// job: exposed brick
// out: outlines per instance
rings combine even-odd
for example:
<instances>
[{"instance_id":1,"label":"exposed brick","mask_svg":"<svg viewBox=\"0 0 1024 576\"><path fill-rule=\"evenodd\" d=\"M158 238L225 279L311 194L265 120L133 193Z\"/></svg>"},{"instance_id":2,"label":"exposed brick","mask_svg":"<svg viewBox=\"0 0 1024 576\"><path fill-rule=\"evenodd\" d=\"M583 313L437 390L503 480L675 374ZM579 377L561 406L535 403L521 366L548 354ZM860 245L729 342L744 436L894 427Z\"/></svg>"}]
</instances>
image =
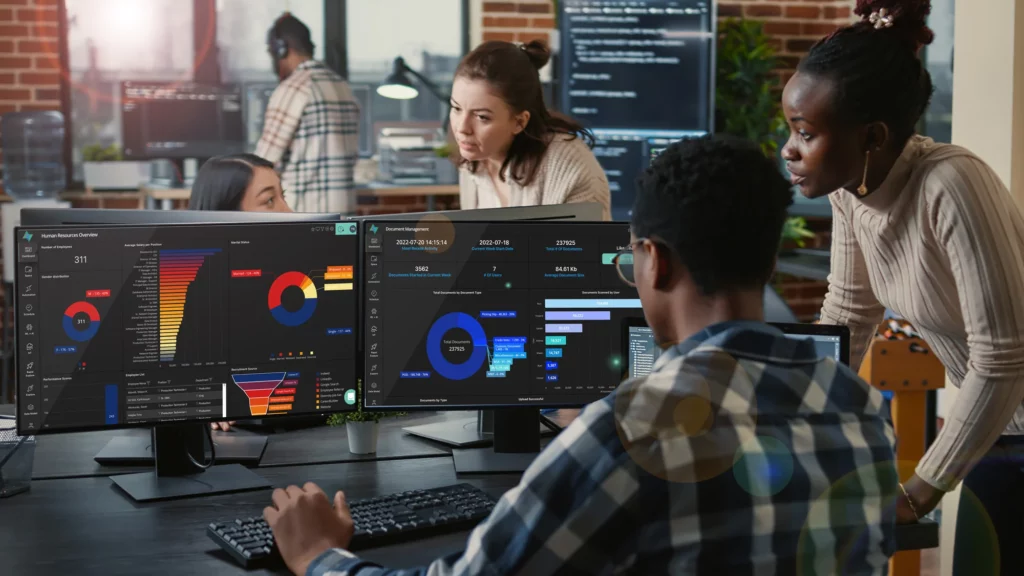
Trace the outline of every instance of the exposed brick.
<instances>
[{"instance_id":1,"label":"exposed brick","mask_svg":"<svg viewBox=\"0 0 1024 576\"><path fill-rule=\"evenodd\" d=\"M28 5L29 0L0 0L0 5L11 6L24 6Z\"/></svg>"},{"instance_id":2,"label":"exposed brick","mask_svg":"<svg viewBox=\"0 0 1024 576\"><path fill-rule=\"evenodd\" d=\"M736 4L720 4L718 7L718 17L742 17L743 14L742 5Z\"/></svg>"},{"instance_id":3,"label":"exposed brick","mask_svg":"<svg viewBox=\"0 0 1024 576\"><path fill-rule=\"evenodd\" d=\"M784 45L782 38L768 38L767 41L768 45L772 47L777 53L783 51Z\"/></svg>"},{"instance_id":4,"label":"exposed brick","mask_svg":"<svg viewBox=\"0 0 1024 576\"><path fill-rule=\"evenodd\" d=\"M516 4L512 2L483 2L483 12L516 12Z\"/></svg>"},{"instance_id":5,"label":"exposed brick","mask_svg":"<svg viewBox=\"0 0 1024 576\"><path fill-rule=\"evenodd\" d=\"M57 7L59 0L34 0L34 4L37 6L50 6Z\"/></svg>"},{"instance_id":6,"label":"exposed brick","mask_svg":"<svg viewBox=\"0 0 1024 576\"><path fill-rule=\"evenodd\" d=\"M7 38L24 37L29 35L29 26L22 24L0 24L0 37Z\"/></svg>"},{"instance_id":7,"label":"exposed brick","mask_svg":"<svg viewBox=\"0 0 1024 576\"><path fill-rule=\"evenodd\" d=\"M530 28L549 29L553 29L555 26L555 19L546 17L544 18L531 18Z\"/></svg>"},{"instance_id":8,"label":"exposed brick","mask_svg":"<svg viewBox=\"0 0 1024 576\"><path fill-rule=\"evenodd\" d=\"M46 54L50 54L55 56L59 53L56 40L20 40L18 43L18 53L23 54L41 53Z\"/></svg>"},{"instance_id":9,"label":"exposed brick","mask_svg":"<svg viewBox=\"0 0 1024 576\"><path fill-rule=\"evenodd\" d=\"M15 49L15 45L14 41L10 40L0 40L0 54L9 54L14 53Z\"/></svg>"},{"instance_id":10,"label":"exposed brick","mask_svg":"<svg viewBox=\"0 0 1024 576\"><path fill-rule=\"evenodd\" d=\"M518 3L518 12L522 13L543 14L550 13L552 7L550 2L545 2L541 3Z\"/></svg>"},{"instance_id":11,"label":"exposed brick","mask_svg":"<svg viewBox=\"0 0 1024 576\"><path fill-rule=\"evenodd\" d=\"M801 24L794 22L766 22L764 25L764 29L766 34L774 36L783 35L799 35L801 32Z\"/></svg>"},{"instance_id":12,"label":"exposed brick","mask_svg":"<svg viewBox=\"0 0 1024 576\"><path fill-rule=\"evenodd\" d=\"M19 106L19 110L24 111L60 111L60 107L58 103L30 104L26 103Z\"/></svg>"},{"instance_id":13,"label":"exposed brick","mask_svg":"<svg viewBox=\"0 0 1024 576\"><path fill-rule=\"evenodd\" d=\"M17 111L17 105L10 103L0 103L0 115L8 113Z\"/></svg>"},{"instance_id":14,"label":"exposed brick","mask_svg":"<svg viewBox=\"0 0 1024 576\"><path fill-rule=\"evenodd\" d=\"M13 9L9 8L0 8L0 21L4 22L8 22L14 20L14 14Z\"/></svg>"},{"instance_id":15,"label":"exposed brick","mask_svg":"<svg viewBox=\"0 0 1024 576\"><path fill-rule=\"evenodd\" d=\"M790 39L786 41L786 51L790 52L803 53L807 53L817 40L809 39Z\"/></svg>"},{"instance_id":16,"label":"exposed brick","mask_svg":"<svg viewBox=\"0 0 1024 576\"><path fill-rule=\"evenodd\" d=\"M58 36L58 28L56 24L32 22L34 23L29 24L31 36L35 38L51 38L56 39Z\"/></svg>"},{"instance_id":17,"label":"exposed brick","mask_svg":"<svg viewBox=\"0 0 1024 576\"><path fill-rule=\"evenodd\" d=\"M60 70L60 64L59 60L56 56L51 55L47 56L37 56L34 60L34 65L36 69L43 71L47 70L58 71Z\"/></svg>"},{"instance_id":18,"label":"exposed brick","mask_svg":"<svg viewBox=\"0 0 1024 576\"><path fill-rule=\"evenodd\" d=\"M777 56L778 67L782 69L795 69L799 63L800 58L796 56L780 55L782 56Z\"/></svg>"},{"instance_id":19,"label":"exposed brick","mask_svg":"<svg viewBox=\"0 0 1024 576\"><path fill-rule=\"evenodd\" d=\"M782 16L782 7L776 5L756 4L752 5L745 5L744 11L745 16L754 18Z\"/></svg>"},{"instance_id":20,"label":"exposed brick","mask_svg":"<svg viewBox=\"0 0 1024 576\"><path fill-rule=\"evenodd\" d=\"M10 57L0 57L0 69L22 69L31 67L32 63L32 59L25 57L14 56Z\"/></svg>"},{"instance_id":21,"label":"exposed brick","mask_svg":"<svg viewBox=\"0 0 1024 576\"><path fill-rule=\"evenodd\" d=\"M823 14L826 19L847 19L851 17L851 10L849 6L838 7L834 6L825 6L823 9Z\"/></svg>"},{"instance_id":22,"label":"exposed brick","mask_svg":"<svg viewBox=\"0 0 1024 576\"><path fill-rule=\"evenodd\" d=\"M48 86L60 84L60 77L59 73L31 72L21 72L18 77L19 79L19 83L23 85L41 85Z\"/></svg>"},{"instance_id":23,"label":"exposed brick","mask_svg":"<svg viewBox=\"0 0 1024 576\"><path fill-rule=\"evenodd\" d=\"M550 34L545 31L528 30L517 33L516 37L516 41L525 43L538 40L546 45L550 45Z\"/></svg>"},{"instance_id":24,"label":"exposed brick","mask_svg":"<svg viewBox=\"0 0 1024 576\"><path fill-rule=\"evenodd\" d=\"M60 101L60 90L57 88L36 88L34 92L35 100L38 101Z\"/></svg>"},{"instance_id":25,"label":"exposed brick","mask_svg":"<svg viewBox=\"0 0 1024 576\"><path fill-rule=\"evenodd\" d=\"M40 22L57 23L58 14L56 10L37 8L24 8L18 10L17 15L18 22Z\"/></svg>"},{"instance_id":26,"label":"exposed brick","mask_svg":"<svg viewBox=\"0 0 1024 576\"><path fill-rule=\"evenodd\" d=\"M15 74L11 73L0 73L0 85L4 85L9 86L14 84L16 79Z\"/></svg>"},{"instance_id":27,"label":"exposed brick","mask_svg":"<svg viewBox=\"0 0 1024 576\"><path fill-rule=\"evenodd\" d=\"M802 26L802 34L821 36L830 34L838 28L839 26L835 24L817 23L804 23Z\"/></svg>"},{"instance_id":28,"label":"exposed brick","mask_svg":"<svg viewBox=\"0 0 1024 576\"><path fill-rule=\"evenodd\" d=\"M21 88L0 88L0 100L15 101L21 101L31 99L31 92L29 89Z\"/></svg>"},{"instance_id":29,"label":"exposed brick","mask_svg":"<svg viewBox=\"0 0 1024 576\"><path fill-rule=\"evenodd\" d=\"M786 17L805 19L818 19L822 11L819 6L787 6L785 12Z\"/></svg>"},{"instance_id":30,"label":"exposed brick","mask_svg":"<svg viewBox=\"0 0 1024 576\"><path fill-rule=\"evenodd\" d=\"M529 20L524 17L484 17L484 27L489 28L523 28L528 26Z\"/></svg>"},{"instance_id":31,"label":"exposed brick","mask_svg":"<svg viewBox=\"0 0 1024 576\"><path fill-rule=\"evenodd\" d=\"M484 31L482 35L483 41L502 41L513 42L516 38L516 33L510 32Z\"/></svg>"}]
</instances>

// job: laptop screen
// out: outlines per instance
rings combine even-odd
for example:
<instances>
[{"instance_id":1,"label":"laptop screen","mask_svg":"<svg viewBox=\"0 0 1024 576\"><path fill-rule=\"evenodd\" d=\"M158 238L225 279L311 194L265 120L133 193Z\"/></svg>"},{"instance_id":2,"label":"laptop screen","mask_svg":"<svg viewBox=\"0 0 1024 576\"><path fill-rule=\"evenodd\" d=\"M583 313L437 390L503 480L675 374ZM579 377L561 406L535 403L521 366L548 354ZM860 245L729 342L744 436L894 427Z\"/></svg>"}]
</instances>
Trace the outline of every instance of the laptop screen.
<instances>
[{"instance_id":1,"label":"laptop screen","mask_svg":"<svg viewBox=\"0 0 1024 576\"><path fill-rule=\"evenodd\" d=\"M845 328L797 324L773 324L783 330L787 338L800 339L809 338L813 341L819 355L832 357L839 363L848 363L848 333ZM628 356L628 367L627 374L629 378L647 376L652 370L654 364L661 352L655 341L652 329L646 325L632 324L626 326L626 349Z\"/></svg>"}]
</instances>

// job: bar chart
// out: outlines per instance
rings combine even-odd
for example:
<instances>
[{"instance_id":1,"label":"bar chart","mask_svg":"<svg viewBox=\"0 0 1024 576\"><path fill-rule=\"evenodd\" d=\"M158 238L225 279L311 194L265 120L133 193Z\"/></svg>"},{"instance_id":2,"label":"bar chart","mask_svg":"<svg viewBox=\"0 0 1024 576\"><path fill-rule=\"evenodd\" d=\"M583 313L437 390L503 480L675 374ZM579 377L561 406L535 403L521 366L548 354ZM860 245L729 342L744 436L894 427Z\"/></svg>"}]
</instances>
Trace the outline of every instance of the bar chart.
<instances>
[{"instance_id":1,"label":"bar chart","mask_svg":"<svg viewBox=\"0 0 1024 576\"><path fill-rule=\"evenodd\" d=\"M563 365L572 366L572 373L577 383L601 381L593 367L603 363L594 361L592 350L601 349L615 349L615 342L599 344L591 341L598 333L607 338L609 334L614 338L623 317L641 314L641 301L637 298L594 299L590 298L546 298L544 302L544 381L550 385L561 385L559 373ZM614 372L621 364L621 358L607 358L607 363ZM574 358L567 355L568 351L575 351ZM609 324L615 328L608 330ZM598 324L603 325L597 330Z\"/></svg>"},{"instance_id":2,"label":"bar chart","mask_svg":"<svg viewBox=\"0 0 1024 576\"><path fill-rule=\"evenodd\" d=\"M159 299L160 321L160 361L165 362L174 362L177 352L179 331L183 321L189 288L196 279L198 273L208 259L220 253L222 249L189 249L159 250Z\"/></svg>"}]
</instances>

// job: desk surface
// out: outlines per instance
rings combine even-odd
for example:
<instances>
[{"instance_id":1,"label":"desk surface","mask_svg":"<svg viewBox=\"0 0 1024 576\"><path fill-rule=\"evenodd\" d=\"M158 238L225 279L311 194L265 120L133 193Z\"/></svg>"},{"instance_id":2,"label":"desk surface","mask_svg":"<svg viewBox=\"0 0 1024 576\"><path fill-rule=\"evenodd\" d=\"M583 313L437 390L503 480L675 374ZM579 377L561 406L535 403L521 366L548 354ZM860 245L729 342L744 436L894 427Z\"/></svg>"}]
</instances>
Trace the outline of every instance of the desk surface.
<instances>
[{"instance_id":1,"label":"desk surface","mask_svg":"<svg viewBox=\"0 0 1024 576\"><path fill-rule=\"evenodd\" d=\"M0 502L0 563L8 574L58 575L79 574L130 575L241 574L247 573L227 559L205 534L205 527L212 521L260 515L270 500L271 489L142 505L130 501L106 477L34 481L30 492ZM494 475L468 479L456 477L450 458L419 459L270 468L257 470L277 488L313 480L329 494L341 489L354 499L388 493L468 482L497 496L516 484L519 475ZM425 563L440 555L462 550L468 530L429 539L375 549L361 553L364 557L395 567L409 567Z\"/></svg>"},{"instance_id":2,"label":"desk surface","mask_svg":"<svg viewBox=\"0 0 1024 576\"><path fill-rule=\"evenodd\" d=\"M401 429L405 426L435 422L453 418L466 418L466 413L415 413L407 417L382 420L377 453L368 455L356 455L349 452L345 427L321 427L267 434L268 442L260 463L260 467L286 466L291 465L383 460L402 458L424 458L449 456L450 452L446 447L405 434ZM149 436L149 429L129 430L91 432L37 436L33 475L33 479L47 479L110 475L144 471L146 467L132 466L100 466L93 458L111 439L120 436ZM238 429L230 432L214 432L214 440L225 435L247 435L253 432Z\"/></svg>"}]
</instances>

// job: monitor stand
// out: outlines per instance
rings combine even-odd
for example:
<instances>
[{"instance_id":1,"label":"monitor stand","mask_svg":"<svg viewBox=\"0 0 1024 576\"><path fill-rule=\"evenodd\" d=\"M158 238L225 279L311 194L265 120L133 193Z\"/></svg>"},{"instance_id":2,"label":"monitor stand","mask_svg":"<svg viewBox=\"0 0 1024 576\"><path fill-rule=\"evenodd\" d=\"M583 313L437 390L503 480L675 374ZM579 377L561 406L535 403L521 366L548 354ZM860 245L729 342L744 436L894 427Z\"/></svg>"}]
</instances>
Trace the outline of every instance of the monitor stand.
<instances>
[{"instance_id":1,"label":"monitor stand","mask_svg":"<svg viewBox=\"0 0 1024 576\"><path fill-rule=\"evenodd\" d=\"M476 416L429 424L403 427L404 432L456 448L463 448L486 447L492 445L494 441L495 410L479 410ZM540 410L533 408L538 431L542 436L553 435L553 431L542 425L537 417Z\"/></svg>"},{"instance_id":2,"label":"monitor stand","mask_svg":"<svg viewBox=\"0 0 1024 576\"><path fill-rule=\"evenodd\" d=\"M109 478L135 502L145 502L271 488L269 482L240 464L216 465L204 470L191 462L189 453L198 461L205 459L204 440L206 436L205 423L156 426L152 431L152 442L156 468L150 472L113 476Z\"/></svg>"},{"instance_id":3,"label":"monitor stand","mask_svg":"<svg viewBox=\"0 0 1024 576\"><path fill-rule=\"evenodd\" d=\"M493 448L455 448L452 452L456 474L523 473L540 453L540 442L539 413L537 407L532 408L516 408L498 409L493 411Z\"/></svg>"},{"instance_id":4,"label":"monitor stand","mask_svg":"<svg viewBox=\"0 0 1024 576\"><path fill-rule=\"evenodd\" d=\"M98 464L113 466L152 465L154 461L152 448L154 444L153 435L146 436L121 436L111 439L94 458ZM233 463L255 466L259 463L268 441L266 436L216 434L214 438L216 449L217 462L225 464Z\"/></svg>"}]
</instances>

